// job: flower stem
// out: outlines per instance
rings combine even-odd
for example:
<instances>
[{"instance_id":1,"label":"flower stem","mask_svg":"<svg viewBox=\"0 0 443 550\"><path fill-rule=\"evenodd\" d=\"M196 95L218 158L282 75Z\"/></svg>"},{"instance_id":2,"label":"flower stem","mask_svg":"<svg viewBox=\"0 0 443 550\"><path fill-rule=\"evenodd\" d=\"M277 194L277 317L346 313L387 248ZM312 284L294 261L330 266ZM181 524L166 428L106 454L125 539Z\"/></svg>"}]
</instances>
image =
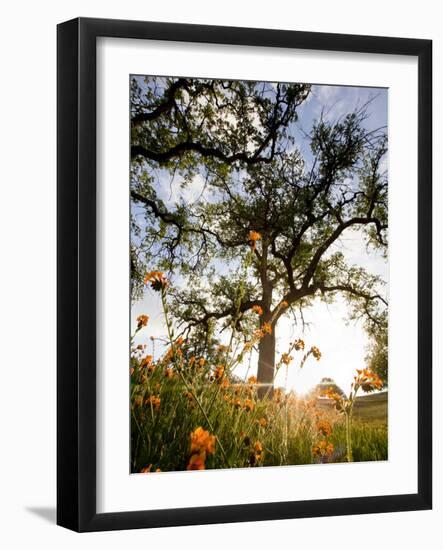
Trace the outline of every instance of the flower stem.
<instances>
[{"instance_id":1,"label":"flower stem","mask_svg":"<svg viewBox=\"0 0 443 550\"><path fill-rule=\"evenodd\" d=\"M183 383L188 391L196 402L205 419L208 426L213 434L215 434L215 431L200 401L192 387L189 385L184 376L181 367L178 371ZM166 294L163 288L162 293L162 302L166 325L168 333L168 336L173 354L173 359L176 360L175 347L172 336L172 331L170 325L169 319L167 313L168 310L166 300ZM225 461L228 467L231 467L226 453L220 440L217 435L216 437L217 441Z\"/></svg>"},{"instance_id":2,"label":"flower stem","mask_svg":"<svg viewBox=\"0 0 443 550\"><path fill-rule=\"evenodd\" d=\"M346 435L347 457L347 462L351 462L353 461L352 452L352 438L351 434L352 420L352 411L350 411L350 412L346 414Z\"/></svg>"}]
</instances>

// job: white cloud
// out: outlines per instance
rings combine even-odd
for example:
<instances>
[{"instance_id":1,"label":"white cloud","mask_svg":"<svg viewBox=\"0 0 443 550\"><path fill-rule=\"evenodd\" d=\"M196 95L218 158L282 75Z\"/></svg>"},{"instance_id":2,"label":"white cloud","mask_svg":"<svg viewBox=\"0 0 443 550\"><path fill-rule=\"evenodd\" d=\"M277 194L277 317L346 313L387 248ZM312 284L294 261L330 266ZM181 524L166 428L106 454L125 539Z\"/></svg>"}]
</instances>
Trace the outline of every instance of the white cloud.
<instances>
[{"instance_id":1,"label":"white cloud","mask_svg":"<svg viewBox=\"0 0 443 550\"><path fill-rule=\"evenodd\" d=\"M164 201L167 206L173 206L179 203L190 205L202 198L204 199L209 197L210 190L205 185L205 180L201 174L196 174L192 179L192 180L183 185L183 178L177 175L172 178L168 177L164 178L160 176L157 186L157 193Z\"/></svg>"}]
</instances>

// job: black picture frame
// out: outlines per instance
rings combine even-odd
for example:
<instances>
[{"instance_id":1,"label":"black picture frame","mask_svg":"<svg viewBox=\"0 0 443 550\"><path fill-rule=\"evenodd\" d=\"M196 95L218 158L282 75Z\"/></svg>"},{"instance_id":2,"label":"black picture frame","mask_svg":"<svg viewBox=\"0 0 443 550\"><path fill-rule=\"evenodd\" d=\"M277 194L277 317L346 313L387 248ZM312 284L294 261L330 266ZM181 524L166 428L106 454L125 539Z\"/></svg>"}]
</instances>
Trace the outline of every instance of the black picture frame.
<instances>
[{"instance_id":1,"label":"black picture frame","mask_svg":"<svg viewBox=\"0 0 443 550\"><path fill-rule=\"evenodd\" d=\"M57 41L58 50L57 151L58 208L57 276L57 348L57 524L79 532L308 517L402 511L423 510L432 508L432 270L432 207L432 42L428 40L211 26L149 22L80 18L58 24ZM271 47L416 56L418 60L418 355L418 490L416 494L234 505L112 513L96 513L96 241L96 41L97 37L106 37Z\"/></svg>"}]
</instances>

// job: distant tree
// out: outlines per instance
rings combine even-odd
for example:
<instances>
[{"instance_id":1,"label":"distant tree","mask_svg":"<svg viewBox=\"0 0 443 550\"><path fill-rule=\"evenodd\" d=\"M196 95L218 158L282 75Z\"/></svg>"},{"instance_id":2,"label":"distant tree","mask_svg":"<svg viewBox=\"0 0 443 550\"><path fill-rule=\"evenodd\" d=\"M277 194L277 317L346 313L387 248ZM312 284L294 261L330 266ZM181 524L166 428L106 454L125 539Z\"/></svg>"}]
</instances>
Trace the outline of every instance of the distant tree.
<instances>
[{"instance_id":1,"label":"distant tree","mask_svg":"<svg viewBox=\"0 0 443 550\"><path fill-rule=\"evenodd\" d=\"M368 334L370 339L370 343L368 347L368 352L366 358L367 366L381 378L385 387L388 385L388 323L387 314L385 311L384 314L379 318L377 323L370 323L368 326Z\"/></svg>"},{"instance_id":2,"label":"distant tree","mask_svg":"<svg viewBox=\"0 0 443 550\"><path fill-rule=\"evenodd\" d=\"M296 110L308 96L311 87L305 85L211 80L147 78L144 82L133 79L131 101L131 196L134 206L144 208L146 228L133 216L131 261L134 295L140 292L141 278L148 264L175 273L183 283L173 290L175 316L189 334L201 330L214 332L214 324L221 328L235 324L239 331L253 321L252 307L258 306L260 326L269 323L271 330L259 343L258 380L264 388L273 384L276 336L279 319L296 308L301 310L316 298L330 302L338 292L349 300L353 318L362 316L375 325L387 304L380 291L383 281L359 266L349 265L335 245L346 230L360 231L370 246L383 250L387 247L387 177L381 166L388 147L384 128L370 131L365 128L366 109L356 110L331 123L320 117L304 138L311 151L303 155L295 137ZM205 194L190 204L178 201L172 206L160 200L155 186L159 177L170 180L178 175L185 190L198 176L204 183ZM251 253L251 233L258 236L253 248L253 260L246 266L248 279L242 282L242 267Z\"/></svg>"}]
</instances>

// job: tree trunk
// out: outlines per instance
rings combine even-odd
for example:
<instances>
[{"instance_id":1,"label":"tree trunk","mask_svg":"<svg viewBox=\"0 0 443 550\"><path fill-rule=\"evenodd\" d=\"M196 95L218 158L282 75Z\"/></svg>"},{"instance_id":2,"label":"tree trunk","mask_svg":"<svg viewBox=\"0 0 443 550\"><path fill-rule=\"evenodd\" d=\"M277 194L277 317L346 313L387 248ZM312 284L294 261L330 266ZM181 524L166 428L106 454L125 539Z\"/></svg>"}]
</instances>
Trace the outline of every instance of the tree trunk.
<instances>
[{"instance_id":1,"label":"tree trunk","mask_svg":"<svg viewBox=\"0 0 443 550\"><path fill-rule=\"evenodd\" d=\"M261 400L264 396L273 397L273 383L275 364L275 333L274 331L275 327L273 327L272 334L267 334L259 341L259 353L257 377L258 384L258 395Z\"/></svg>"}]
</instances>

